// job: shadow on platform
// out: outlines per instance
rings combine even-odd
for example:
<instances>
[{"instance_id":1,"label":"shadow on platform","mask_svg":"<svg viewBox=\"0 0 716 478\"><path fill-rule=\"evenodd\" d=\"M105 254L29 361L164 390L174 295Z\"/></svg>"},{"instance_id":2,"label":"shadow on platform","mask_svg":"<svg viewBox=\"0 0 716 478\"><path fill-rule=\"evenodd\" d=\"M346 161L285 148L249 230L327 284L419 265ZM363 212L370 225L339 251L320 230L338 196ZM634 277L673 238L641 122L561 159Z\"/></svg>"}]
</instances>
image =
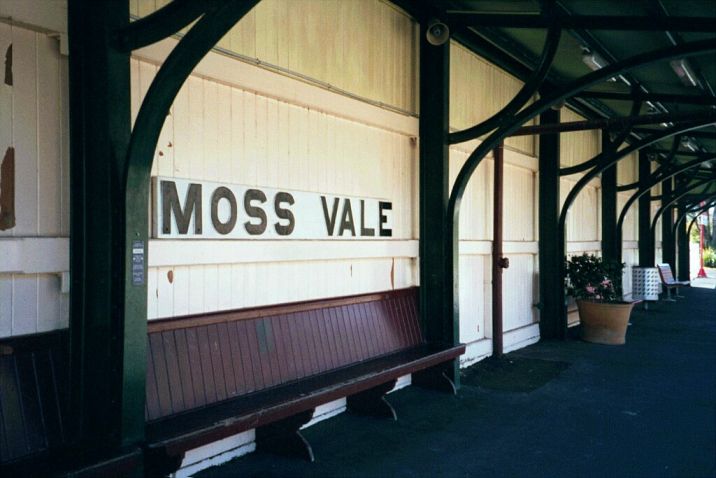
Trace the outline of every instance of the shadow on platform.
<instances>
[{"instance_id":1,"label":"shadow on platform","mask_svg":"<svg viewBox=\"0 0 716 478\"><path fill-rule=\"evenodd\" d=\"M357 417L344 414L303 431L317 453L315 464L257 452L195 475L202 478L240 476L267 477L596 477L716 477L716 291L692 288L682 291L686 298L677 302L652 304L648 311L634 310L625 346L603 346L572 340L564 342L546 341L506 355L502 361L486 360L466 370L463 386L455 397L411 387L389 395L398 413L398 422Z\"/></svg>"}]
</instances>

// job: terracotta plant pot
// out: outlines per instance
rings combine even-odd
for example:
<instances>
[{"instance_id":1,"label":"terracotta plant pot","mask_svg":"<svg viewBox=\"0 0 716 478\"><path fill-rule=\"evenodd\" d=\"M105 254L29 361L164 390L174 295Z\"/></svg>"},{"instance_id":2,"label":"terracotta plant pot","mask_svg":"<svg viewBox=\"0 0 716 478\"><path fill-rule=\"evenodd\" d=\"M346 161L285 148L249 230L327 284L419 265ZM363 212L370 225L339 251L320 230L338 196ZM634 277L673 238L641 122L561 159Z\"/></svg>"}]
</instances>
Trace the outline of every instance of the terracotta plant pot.
<instances>
[{"instance_id":1,"label":"terracotta plant pot","mask_svg":"<svg viewBox=\"0 0 716 478\"><path fill-rule=\"evenodd\" d=\"M630 315L634 304L633 302L606 303L587 300L577 300L581 326L581 338L586 341L594 343L617 345L625 343L625 337Z\"/></svg>"}]
</instances>

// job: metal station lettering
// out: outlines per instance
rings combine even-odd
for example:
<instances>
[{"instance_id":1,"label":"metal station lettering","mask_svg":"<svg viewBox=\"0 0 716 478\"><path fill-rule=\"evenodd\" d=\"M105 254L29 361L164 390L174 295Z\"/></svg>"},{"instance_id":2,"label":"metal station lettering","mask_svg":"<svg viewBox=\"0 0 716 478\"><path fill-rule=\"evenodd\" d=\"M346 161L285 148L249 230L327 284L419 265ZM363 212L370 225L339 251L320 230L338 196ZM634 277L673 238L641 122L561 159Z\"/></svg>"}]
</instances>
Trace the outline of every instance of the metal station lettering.
<instances>
[{"instance_id":1,"label":"metal station lettering","mask_svg":"<svg viewBox=\"0 0 716 478\"><path fill-rule=\"evenodd\" d=\"M153 179L153 237L158 238L179 238L284 239L378 239L392 237L392 202L381 199L326 195L312 192L284 190L251 186L158 177Z\"/></svg>"}]
</instances>

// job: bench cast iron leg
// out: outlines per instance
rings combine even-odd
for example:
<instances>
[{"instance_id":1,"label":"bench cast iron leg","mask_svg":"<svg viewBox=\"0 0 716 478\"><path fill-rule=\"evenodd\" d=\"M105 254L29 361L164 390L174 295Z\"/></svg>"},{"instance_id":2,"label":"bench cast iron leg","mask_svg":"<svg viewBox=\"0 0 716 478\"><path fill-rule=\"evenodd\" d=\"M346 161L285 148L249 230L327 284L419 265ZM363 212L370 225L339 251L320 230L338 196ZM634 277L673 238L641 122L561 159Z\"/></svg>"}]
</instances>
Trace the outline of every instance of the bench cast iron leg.
<instances>
[{"instance_id":1,"label":"bench cast iron leg","mask_svg":"<svg viewBox=\"0 0 716 478\"><path fill-rule=\"evenodd\" d=\"M351 412L360 415L372 416L380 418L387 418L397 420L397 415L391 404L387 401L385 396L389 391L393 389L397 380L394 379L378 386L351 396L347 397L347 409Z\"/></svg>"},{"instance_id":2,"label":"bench cast iron leg","mask_svg":"<svg viewBox=\"0 0 716 478\"><path fill-rule=\"evenodd\" d=\"M417 372L412 375L412 384L424 388L445 392L455 395L456 393L456 388L453 382L449 377L448 373L451 362L446 363Z\"/></svg>"},{"instance_id":3,"label":"bench cast iron leg","mask_svg":"<svg viewBox=\"0 0 716 478\"><path fill-rule=\"evenodd\" d=\"M293 457L304 458L310 462L314 462L314 456L311 445L307 441L300 432L300 428L311 420L314 410L312 409L292 416L285 419L256 429L256 444L258 449L286 456Z\"/></svg>"},{"instance_id":4,"label":"bench cast iron leg","mask_svg":"<svg viewBox=\"0 0 716 478\"><path fill-rule=\"evenodd\" d=\"M185 455L184 453L173 454L169 454L165 448L145 448L144 463L145 476L163 477L168 476L177 471L180 467Z\"/></svg>"}]
</instances>

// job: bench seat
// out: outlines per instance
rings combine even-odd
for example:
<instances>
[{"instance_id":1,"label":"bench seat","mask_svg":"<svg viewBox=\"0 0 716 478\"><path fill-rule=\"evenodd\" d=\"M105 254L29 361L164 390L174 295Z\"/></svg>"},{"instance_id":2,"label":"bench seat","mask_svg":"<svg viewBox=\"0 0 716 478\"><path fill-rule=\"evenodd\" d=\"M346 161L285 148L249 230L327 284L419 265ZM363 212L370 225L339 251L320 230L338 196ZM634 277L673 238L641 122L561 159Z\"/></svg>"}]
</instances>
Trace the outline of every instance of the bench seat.
<instances>
[{"instance_id":1,"label":"bench seat","mask_svg":"<svg viewBox=\"0 0 716 478\"><path fill-rule=\"evenodd\" d=\"M673 273L671 269L670 264L665 263L663 264L657 264L657 268L663 285L667 292L667 296L666 301L675 301L671 297L671 290L674 289L676 290L676 297L680 297L677 290L681 287L690 285L690 281L679 281L674 278Z\"/></svg>"},{"instance_id":2,"label":"bench seat","mask_svg":"<svg viewBox=\"0 0 716 478\"><path fill-rule=\"evenodd\" d=\"M465 346L438 348L425 345L368 361L265 391L246 396L197 411L185 413L149 424L147 430L148 449L161 450L163 454L178 455L202 445L246 430L260 427L292 416L302 412L313 411L317 406L339 398L355 395L387 383L393 383L383 394L391 389L397 378L436 366L456 358L464 353ZM416 377L416 385L421 381Z\"/></svg>"},{"instance_id":3,"label":"bench seat","mask_svg":"<svg viewBox=\"0 0 716 478\"><path fill-rule=\"evenodd\" d=\"M399 290L182 317L150 322L148 338L146 469L152 475L168 475L179 468L187 451L244 431L256 429L256 448L313 460L313 450L298 430L310 421L317 406L347 396L347 410L355 413L395 419L396 413L385 398L399 377L412 373L412 384L456 393L450 378L456 359L466 350L464 345L439 345L427 343L420 329L418 309L418 288Z\"/></svg>"}]
</instances>

